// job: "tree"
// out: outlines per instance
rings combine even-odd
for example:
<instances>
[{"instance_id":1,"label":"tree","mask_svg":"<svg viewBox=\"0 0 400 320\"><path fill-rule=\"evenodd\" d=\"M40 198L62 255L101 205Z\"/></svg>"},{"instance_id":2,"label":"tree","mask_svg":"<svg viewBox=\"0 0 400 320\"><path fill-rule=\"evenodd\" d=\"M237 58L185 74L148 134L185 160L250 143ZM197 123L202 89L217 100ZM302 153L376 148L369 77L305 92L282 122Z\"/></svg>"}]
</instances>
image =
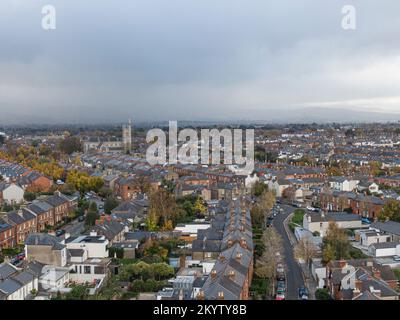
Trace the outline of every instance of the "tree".
<instances>
[{"instance_id":1,"label":"tree","mask_svg":"<svg viewBox=\"0 0 400 320\"><path fill-rule=\"evenodd\" d=\"M69 300L82 300L86 299L88 294L88 290L87 286L83 285L76 285L74 286L73 286L71 291L70 292L66 294L66 299Z\"/></svg>"},{"instance_id":2,"label":"tree","mask_svg":"<svg viewBox=\"0 0 400 320\"><path fill-rule=\"evenodd\" d=\"M383 207L382 212L378 215L378 219L381 221L385 221L390 220L398 222L400 222L400 202L394 199L389 199L385 204Z\"/></svg>"},{"instance_id":3,"label":"tree","mask_svg":"<svg viewBox=\"0 0 400 320\"><path fill-rule=\"evenodd\" d=\"M66 137L66 138L62 140L59 144L59 149L64 153L69 155L75 152L81 152L83 149L82 144L79 138L75 137Z\"/></svg>"},{"instance_id":4,"label":"tree","mask_svg":"<svg viewBox=\"0 0 400 320\"><path fill-rule=\"evenodd\" d=\"M194 205L194 208L197 214L205 215L204 214L206 213L207 209L204 203L200 197L198 197Z\"/></svg>"},{"instance_id":5,"label":"tree","mask_svg":"<svg viewBox=\"0 0 400 320\"><path fill-rule=\"evenodd\" d=\"M317 249L318 250L313 241L312 238L308 237L302 237L299 242L295 245L294 250L294 255L296 259L300 259L304 260L307 266L309 266L311 259L315 257L317 253Z\"/></svg>"},{"instance_id":6,"label":"tree","mask_svg":"<svg viewBox=\"0 0 400 320\"><path fill-rule=\"evenodd\" d=\"M99 215L96 203L91 201L88 212L85 219L85 225L90 226L94 226L96 222L96 221L99 217Z\"/></svg>"},{"instance_id":7,"label":"tree","mask_svg":"<svg viewBox=\"0 0 400 320\"><path fill-rule=\"evenodd\" d=\"M268 212L271 210L275 203L275 196L272 191L264 191L260 197L258 203L262 211L263 210Z\"/></svg>"},{"instance_id":8,"label":"tree","mask_svg":"<svg viewBox=\"0 0 400 320\"><path fill-rule=\"evenodd\" d=\"M267 228L264 232L262 237L262 241L265 248L263 254L256 261L255 270L255 274L260 278L267 279L271 279L275 277L276 269L278 262L279 262L277 254L282 251L282 240L278 233L276 232L274 228Z\"/></svg>"},{"instance_id":9,"label":"tree","mask_svg":"<svg viewBox=\"0 0 400 320\"><path fill-rule=\"evenodd\" d=\"M326 235L323 239L323 261L326 263L334 259L338 260L343 259L348 259L350 256L349 251L350 253L350 245L346 231L344 229L340 229L335 222L330 222Z\"/></svg>"},{"instance_id":10,"label":"tree","mask_svg":"<svg viewBox=\"0 0 400 320\"><path fill-rule=\"evenodd\" d=\"M119 205L119 201L112 197L108 197L105 202L104 205L104 210L106 214L111 214L111 211Z\"/></svg>"},{"instance_id":11,"label":"tree","mask_svg":"<svg viewBox=\"0 0 400 320\"><path fill-rule=\"evenodd\" d=\"M36 199L36 194L33 192L31 192L25 191L24 195L24 199L29 202L30 202Z\"/></svg>"},{"instance_id":12,"label":"tree","mask_svg":"<svg viewBox=\"0 0 400 320\"><path fill-rule=\"evenodd\" d=\"M264 192L266 192L268 188L266 184L262 182L256 181L252 188L252 194L257 197L261 196Z\"/></svg>"},{"instance_id":13,"label":"tree","mask_svg":"<svg viewBox=\"0 0 400 320\"><path fill-rule=\"evenodd\" d=\"M0 182L3 181L4 181L4 177L0 174Z\"/></svg>"},{"instance_id":14,"label":"tree","mask_svg":"<svg viewBox=\"0 0 400 320\"><path fill-rule=\"evenodd\" d=\"M332 298L328 290L329 289L324 288L322 289L320 288L316 290L315 295L316 300L332 300Z\"/></svg>"},{"instance_id":15,"label":"tree","mask_svg":"<svg viewBox=\"0 0 400 320\"><path fill-rule=\"evenodd\" d=\"M153 190L152 191L149 196L148 222L148 229L149 225L153 228L156 226L162 226L166 220L175 220L177 212L177 207L176 202L172 194L167 191L163 189Z\"/></svg>"}]
</instances>

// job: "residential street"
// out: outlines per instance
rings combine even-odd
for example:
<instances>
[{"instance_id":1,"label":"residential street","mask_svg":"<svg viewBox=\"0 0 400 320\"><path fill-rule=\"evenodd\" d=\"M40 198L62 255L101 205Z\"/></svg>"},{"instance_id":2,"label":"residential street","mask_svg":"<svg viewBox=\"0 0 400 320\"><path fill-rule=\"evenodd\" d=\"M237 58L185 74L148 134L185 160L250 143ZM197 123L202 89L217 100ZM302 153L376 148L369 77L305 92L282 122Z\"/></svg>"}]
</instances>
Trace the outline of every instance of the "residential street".
<instances>
[{"instance_id":1,"label":"residential street","mask_svg":"<svg viewBox=\"0 0 400 320\"><path fill-rule=\"evenodd\" d=\"M295 259L293 253L293 248L291 243L286 232L284 225L284 220L296 209L291 206L285 205L283 204L279 206L285 211L278 214L274 219L272 224L276 229L281 236L283 240L283 245L286 270L287 294L286 300L298 300L298 288L304 285L304 282L301 269L299 265Z\"/></svg>"}]
</instances>

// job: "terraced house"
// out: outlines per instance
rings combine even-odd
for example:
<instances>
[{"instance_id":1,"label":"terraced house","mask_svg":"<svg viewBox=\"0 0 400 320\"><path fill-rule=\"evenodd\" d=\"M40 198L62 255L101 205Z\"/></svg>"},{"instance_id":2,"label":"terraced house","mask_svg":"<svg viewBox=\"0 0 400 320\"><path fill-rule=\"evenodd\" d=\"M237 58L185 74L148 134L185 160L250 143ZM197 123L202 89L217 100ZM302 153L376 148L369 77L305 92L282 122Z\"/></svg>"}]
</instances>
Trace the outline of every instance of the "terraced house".
<instances>
[{"instance_id":1,"label":"terraced house","mask_svg":"<svg viewBox=\"0 0 400 320\"><path fill-rule=\"evenodd\" d=\"M71 212L76 209L76 204L75 200L64 195L57 191L56 194L47 197L40 200L36 200L26 207L8 213L3 217L4 222L3 226L0 230L0 246L7 247L12 247L18 244L23 244L30 233L43 232L47 226L54 226L61 222Z\"/></svg>"},{"instance_id":2,"label":"terraced house","mask_svg":"<svg viewBox=\"0 0 400 320\"><path fill-rule=\"evenodd\" d=\"M244 206L244 202L238 199L232 205L226 214L226 218L223 236L221 243L221 251L215 264L203 286L197 295L197 299L216 300L247 300L249 296L249 288L251 283L253 272L253 251L252 230L250 213L249 209Z\"/></svg>"}]
</instances>

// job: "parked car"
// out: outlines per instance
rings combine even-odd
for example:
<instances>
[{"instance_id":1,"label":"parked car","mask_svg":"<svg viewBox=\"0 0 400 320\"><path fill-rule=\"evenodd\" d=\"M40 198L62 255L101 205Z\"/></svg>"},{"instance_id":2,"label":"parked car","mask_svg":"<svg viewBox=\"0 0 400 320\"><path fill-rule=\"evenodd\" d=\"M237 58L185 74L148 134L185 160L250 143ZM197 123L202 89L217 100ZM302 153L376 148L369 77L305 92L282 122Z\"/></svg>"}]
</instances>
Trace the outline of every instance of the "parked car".
<instances>
[{"instance_id":1,"label":"parked car","mask_svg":"<svg viewBox=\"0 0 400 320\"><path fill-rule=\"evenodd\" d=\"M284 268L282 264L280 263L278 263L277 268L277 272L278 274L283 273L284 273Z\"/></svg>"},{"instance_id":2,"label":"parked car","mask_svg":"<svg viewBox=\"0 0 400 320\"><path fill-rule=\"evenodd\" d=\"M60 229L55 232L57 233L55 233L57 237L64 235L66 233L65 230L61 229Z\"/></svg>"},{"instance_id":3,"label":"parked car","mask_svg":"<svg viewBox=\"0 0 400 320\"><path fill-rule=\"evenodd\" d=\"M362 223L367 224L371 224L371 221L367 218L364 217L360 220L362 220Z\"/></svg>"},{"instance_id":4,"label":"parked car","mask_svg":"<svg viewBox=\"0 0 400 320\"><path fill-rule=\"evenodd\" d=\"M302 300L308 300L309 292L308 294L308 289L305 287L303 286L298 289L298 291L299 299Z\"/></svg>"},{"instance_id":5,"label":"parked car","mask_svg":"<svg viewBox=\"0 0 400 320\"><path fill-rule=\"evenodd\" d=\"M286 283L283 281L278 281L277 284L277 290L282 289L280 290L285 290L286 288Z\"/></svg>"},{"instance_id":6,"label":"parked car","mask_svg":"<svg viewBox=\"0 0 400 320\"><path fill-rule=\"evenodd\" d=\"M285 293L283 292L278 294L276 294L275 300L285 300Z\"/></svg>"},{"instance_id":7,"label":"parked car","mask_svg":"<svg viewBox=\"0 0 400 320\"><path fill-rule=\"evenodd\" d=\"M400 261L400 256L395 256L393 257L394 261Z\"/></svg>"},{"instance_id":8,"label":"parked car","mask_svg":"<svg viewBox=\"0 0 400 320\"><path fill-rule=\"evenodd\" d=\"M276 278L278 282L279 281L285 281L285 275L282 271L282 273L278 273Z\"/></svg>"},{"instance_id":9,"label":"parked car","mask_svg":"<svg viewBox=\"0 0 400 320\"><path fill-rule=\"evenodd\" d=\"M81 222L85 220L85 216L83 215L82 215L78 217L78 221Z\"/></svg>"}]
</instances>

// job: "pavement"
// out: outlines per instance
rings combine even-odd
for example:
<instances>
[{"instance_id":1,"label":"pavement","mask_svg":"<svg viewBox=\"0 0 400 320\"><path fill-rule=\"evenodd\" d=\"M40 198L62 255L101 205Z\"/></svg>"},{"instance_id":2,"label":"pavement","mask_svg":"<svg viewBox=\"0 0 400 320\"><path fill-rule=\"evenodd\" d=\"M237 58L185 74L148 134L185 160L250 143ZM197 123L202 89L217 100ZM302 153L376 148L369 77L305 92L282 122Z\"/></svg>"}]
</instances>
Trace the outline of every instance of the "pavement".
<instances>
[{"instance_id":1,"label":"pavement","mask_svg":"<svg viewBox=\"0 0 400 320\"><path fill-rule=\"evenodd\" d=\"M274 219L272 224L283 239L283 252L286 269L287 292L286 299L289 300L298 300L298 288L304 285L304 279L302 270L296 259L294 258L292 241L294 240L288 237L288 233L285 227L285 221L289 216L296 208L287 205L281 204L280 206L283 210L283 212L278 213Z\"/></svg>"}]
</instances>

